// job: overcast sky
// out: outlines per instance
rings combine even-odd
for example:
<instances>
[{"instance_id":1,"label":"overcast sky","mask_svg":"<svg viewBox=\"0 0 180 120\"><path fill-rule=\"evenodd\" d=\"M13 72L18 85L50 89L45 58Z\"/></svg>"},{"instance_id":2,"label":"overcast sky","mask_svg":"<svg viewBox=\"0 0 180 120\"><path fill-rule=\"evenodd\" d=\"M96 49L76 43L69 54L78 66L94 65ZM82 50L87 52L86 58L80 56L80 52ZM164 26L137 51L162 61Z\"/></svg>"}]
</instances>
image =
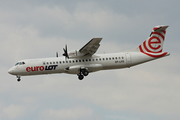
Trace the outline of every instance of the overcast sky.
<instances>
[{"instance_id":1,"label":"overcast sky","mask_svg":"<svg viewBox=\"0 0 180 120\"><path fill-rule=\"evenodd\" d=\"M180 1L176 0L153 0L149 1L139 0L113 0L109 1L99 0L68 0L64 1L58 0L53 0L49 1L45 0L0 0L0 56L1 56L0 63L0 77L0 119L5 120L30 120L34 119L39 120L128 120L180 120L180 56L180 38L179 34L180 28ZM11 67L18 61L24 59L51 57L55 57L57 50L61 56L63 52L62 49L67 43L69 50L79 49L87 43L92 37L102 37L101 46L96 53L107 53L118 52L134 48L141 44L149 35L153 27L158 25L169 25L166 36L164 46L164 51L171 52L170 56L153 61L130 68L116 70L102 71L89 74L83 81L79 81L76 75L59 74L53 75L29 76L22 77L22 82L17 82L16 77L8 74L7 71Z\"/></svg>"}]
</instances>

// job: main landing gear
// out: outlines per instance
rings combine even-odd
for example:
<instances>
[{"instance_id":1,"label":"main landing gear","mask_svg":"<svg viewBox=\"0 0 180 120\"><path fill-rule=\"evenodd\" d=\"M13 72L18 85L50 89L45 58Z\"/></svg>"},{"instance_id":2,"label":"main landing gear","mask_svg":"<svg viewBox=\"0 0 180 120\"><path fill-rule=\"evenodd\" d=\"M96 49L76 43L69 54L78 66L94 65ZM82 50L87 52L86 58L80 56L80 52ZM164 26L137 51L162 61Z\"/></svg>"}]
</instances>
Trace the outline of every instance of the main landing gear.
<instances>
[{"instance_id":1,"label":"main landing gear","mask_svg":"<svg viewBox=\"0 0 180 120\"><path fill-rule=\"evenodd\" d=\"M86 76L90 73L85 69L80 69L80 73L78 75L78 79L81 80L85 77L83 76Z\"/></svg>"},{"instance_id":2,"label":"main landing gear","mask_svg":"<svg viewBox=\"0 0 180 120\"><path fill-rule=\"evenodd\" d=\"M19 75L17 75L17 81L20 82L21 78L21 76Z\"/></svg>"}]
</instances>

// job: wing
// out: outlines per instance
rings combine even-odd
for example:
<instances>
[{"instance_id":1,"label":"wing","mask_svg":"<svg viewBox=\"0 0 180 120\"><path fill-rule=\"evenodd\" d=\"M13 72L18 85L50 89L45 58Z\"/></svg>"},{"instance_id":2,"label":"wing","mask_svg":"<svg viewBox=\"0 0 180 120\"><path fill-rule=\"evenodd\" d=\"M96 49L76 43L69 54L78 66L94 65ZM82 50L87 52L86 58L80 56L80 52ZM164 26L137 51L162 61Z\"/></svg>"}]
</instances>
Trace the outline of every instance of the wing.
<instances>
[{"instance_id":1,"label":"wing","mask_svg":"<svg viewBox=\"0 0 180 120\"><path fill-rule=\"evenodd\" d=\"M100 45L101 44L99 44L102 39L103 38L94 38L92 39L84 46L79 50L79 52L84 53L86 55L90 54L91 55L92 55L96 52Z\"/></svg>"}]
</instances>

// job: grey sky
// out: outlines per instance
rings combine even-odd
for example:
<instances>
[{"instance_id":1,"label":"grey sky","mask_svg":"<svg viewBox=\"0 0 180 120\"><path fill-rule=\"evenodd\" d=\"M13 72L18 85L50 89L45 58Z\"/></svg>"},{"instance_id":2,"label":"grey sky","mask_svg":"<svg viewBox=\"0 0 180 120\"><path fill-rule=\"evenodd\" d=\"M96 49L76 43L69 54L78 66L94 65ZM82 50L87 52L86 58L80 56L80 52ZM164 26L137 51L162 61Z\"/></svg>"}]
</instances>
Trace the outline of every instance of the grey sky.
<instances>
[{"instance_id":1,"label":"grey sky","mask_svg":"<svg viewBox=\"0 0 180 120\"><path fill-rule=\"evenodd\" d=\"M138 0L134 1L114 0L109 1L97 0L90 0L65 1L53 0L49 1L41 0L0 0L0 41L1 39L0 50L1 81L0 88L0 119L13 120L28 120L33 119L42 120L56 119L69 120L90 120L94 119L113 120L170 120L168 119L176 120L180 119L179 110L180 112L180 81L179 46L180 42L179 31L180 25L179 6L180 2L176 0L154 0L148 1ZM22 81L18 83L15 77L8 74L7 70L15 64L19 60L33 58L54 57L57 50L61 56L64 45L68 44L68 50L79 49L93 37L103 37L100 48L96 53L105 53L118 52L134 48L141 44L149 35L153 27L159 25L169 25L166 36L164 46L164 51L170 52L171 56L130 68L126 69L96 72L91 74L82 81L78 80L76 75L59 74L55 75L37 76L22 77Z\"/></svg>"}]
</instances>

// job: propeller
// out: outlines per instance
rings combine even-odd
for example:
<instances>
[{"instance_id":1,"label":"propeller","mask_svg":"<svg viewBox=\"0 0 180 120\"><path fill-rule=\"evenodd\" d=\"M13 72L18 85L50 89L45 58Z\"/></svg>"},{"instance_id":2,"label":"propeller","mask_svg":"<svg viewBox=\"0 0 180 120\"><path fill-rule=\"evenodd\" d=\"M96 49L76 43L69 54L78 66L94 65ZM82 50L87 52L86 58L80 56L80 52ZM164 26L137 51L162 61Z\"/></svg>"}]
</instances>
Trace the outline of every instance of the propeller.
<instances>
[{"instance_id":1,"label":"propeller","mask_svg":"<svg viewBox=\"0 0 180 120\"><path fill-rule=\"evenodd\" d=\"M64 54L61 54L64 56L69 59L69 56L67 50L67 44L64 49L63 47Z\"/></svg>"}]
</instances>

